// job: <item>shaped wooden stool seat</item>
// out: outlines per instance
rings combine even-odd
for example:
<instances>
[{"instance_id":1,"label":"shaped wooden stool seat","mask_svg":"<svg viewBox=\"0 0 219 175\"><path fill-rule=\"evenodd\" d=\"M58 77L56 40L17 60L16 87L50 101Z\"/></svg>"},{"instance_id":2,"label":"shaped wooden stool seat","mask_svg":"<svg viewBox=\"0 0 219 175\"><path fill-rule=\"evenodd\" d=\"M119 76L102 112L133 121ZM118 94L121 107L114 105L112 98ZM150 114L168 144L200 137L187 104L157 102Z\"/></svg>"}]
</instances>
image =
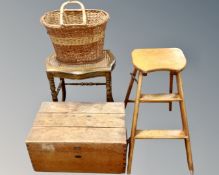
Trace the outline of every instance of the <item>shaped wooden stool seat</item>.
<instances>
[{"instance_id":1,"label":"shaped wooden stool seat","mask_svg":"<svg viewBox=\"0 0 219 175\"><path fill-rule=\"evenodd\" d=\"M135 139L185 139L185 144L187 156L188 165L191 175L194 172L190 139L189 130L186 111L185 106L181 74L180 72L185 68L186 64L186 59L181 49L175 48L155 48L153 49L137 49L132 52L132 60L134 68L128 89L125 100L125 107L129 101L135 104L134 109L132 125L131 134L129 141L128 169L128 174L130 174L131 170L133 154ZM169 103L169 110L172 111L172 102L179 102L181 114L182 122L182 130L137 130L137 123L140 103ZM170 71L170 86L169 93L159 94L141 94L142 81L144 76L151 72L155 72L156 71ZM135 80L138 84L137 89L136 96L135 100L130 100L129 97ZM176 75L176 80L177 88L178 92L173 93L173 79ZM135 78L138 72L138 80Z\"/></svg>"},{"instance_id":2,"label":"shaped wooden stool seat","mask_svg":"<svg viewBox=\"0 0 219 175\"><path fill-rule=\"evenodd\" d=\"M163 70L176 71L178 72L182 70L186 65L186 61L185 57L183 53L180 49L176 48L161 48L159 49L137 49L132 52L132 58L133 65L137 68L135 69L141 70L141 71L146 73L150 72Z\"/></svg>"}]
</instances>

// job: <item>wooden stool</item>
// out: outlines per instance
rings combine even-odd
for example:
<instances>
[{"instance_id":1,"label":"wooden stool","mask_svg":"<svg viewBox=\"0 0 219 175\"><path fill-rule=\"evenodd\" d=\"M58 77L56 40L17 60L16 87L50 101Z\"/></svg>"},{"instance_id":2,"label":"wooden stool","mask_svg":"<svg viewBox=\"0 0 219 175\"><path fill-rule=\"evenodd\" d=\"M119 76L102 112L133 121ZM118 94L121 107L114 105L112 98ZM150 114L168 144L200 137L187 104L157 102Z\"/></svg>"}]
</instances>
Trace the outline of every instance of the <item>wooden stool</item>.
<instances>
[{"instance_id":1,"label":"wooden stool","mask_svg":"<svg viewBox=\"0 0 219 175\"><path fill-rule=\"evenodd\" d=\"M50 55L47 59L46 62L46 71L50 86L52 98L53 101L58 101L58 95L60 90L62 89L62 101L65 101L66 97L66 89L65 85L76 85L85 86L102 85L106 85L106 90L107 102L113 102L112 90L111 79L111 73L113 70L115 66L116 61L114 56L113 55L109 50L104 50L105 56L103 60L95 64L75 65L71 65L62 63L57 60L55 54ZM91 78L95 78L96 77L105 77L107 82L103 83L86 82L76 83L65 83L65 79L80 80ZM54 78L56 77L60 78L60 82L57 88L55 86Z\"/></svg>"},{"instance_id":2,"label":"wooden stool","mask_svg":"<svg viewBox=\"0 0 219 175\"><path fill-rule=\"evenodd\" d=\"M185 68L186 64L186 59L183 53L180 49L174 48L162 48L160 49L137 49L132 52L132 60L134 67L134 69L125 100L125 105L126 107L128 102L135 102L134 111L132 124L131 135L129 141L128 169L128 174L130 174L131 170L133 154L135 139L185 139L185 144L187 156L188 165L191 175L194 172L190 139L189 130L185 105L183 91L182 80L180 72ZM156 103L158 102L165 103L169 103L169 110L172 111L172 102L179 102L181 114L182 122L182 130L137 130L137 123L139 108L139 103ZM150 72L154 72L155 71L170 71L170 85L169 94L141 94L142 80L144 75ZM136 100L130 100L129 98L133 84L135 79L138 83L136 95ZM173 94L173 79L175 75L176 77L177 86L178 92ZM138 81L135 78L138 71Z\"/></svg>"}]
</instances>

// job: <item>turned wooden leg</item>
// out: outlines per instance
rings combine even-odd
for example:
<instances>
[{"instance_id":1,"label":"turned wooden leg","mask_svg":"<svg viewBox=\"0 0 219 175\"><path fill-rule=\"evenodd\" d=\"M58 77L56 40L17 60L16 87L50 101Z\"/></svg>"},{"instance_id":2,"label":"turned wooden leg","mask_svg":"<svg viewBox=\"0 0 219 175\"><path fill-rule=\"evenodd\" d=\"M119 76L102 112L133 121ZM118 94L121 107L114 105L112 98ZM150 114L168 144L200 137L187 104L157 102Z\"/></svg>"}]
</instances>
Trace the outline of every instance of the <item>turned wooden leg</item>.
<instances>
[{"instance_id":1,"label":"turned wooden leg","mask_svg":"<svg viewBox=\"0 0 219 175\"><path fill-rule=\"evenodd\" d=\"M66 91L65 82L64 78L60 78L60 80L62 84L62 101L64 102L66 99Z\"/></svg>"},{"instance_id":2,"label":"turned wooden leg","mask_svg":"<svg viewBox=\"0 0 219 175\"><path fill-rule=\"evenodd\" d=\"M111 78L112 80L111 76L111 72L107 72L106 75L106 90L107 102L114 102L112 94L112 85Z\"/></svg>"},{"instance_id":3,"label":"turned wooden leg","mask_svg":"<svg viewBox=\"0 0 219 175\"><path fill-rule=\"evenodd\" d=\"M131 79L129 85L126 95L124 103L126 108L130 95L133 85L136 75L137 71L138 70L134 68Z\"/></svg>"},{"instance_id":4,"label":"turned wooden leg","mask_svg":"<svg viewBox=\"0 0 219 175\"><path fill-rule=\"evenodd\" d=\"M182 79L180 73L177 73L177 85L179 94L182 99L183 100L179 102L180 104L180 108L182 120L182 123L183 129L187 137L185 140L185 145L187 157L188 166L191 174L195 173L194 172L193 162L192 155L191 145L190 138L188 122L187 115L186 111L184 98L183 87Z\"/></svg>"},{"instance_id":5,"label":"turned wooden leg","mask_svg":"<svg viewBox=\"0 0 219 175\"><path fill-rule=\"evenodd\" d=\"M140 95L141 93L142 81L143 77L142 72L139 72L138 81L138 85L137 89L135 102L134 109L132 125L130 140L129 147L128 160L128 164L127 173L130 174L131 174L131 170L133 157L134 146L135 142L135 137L137 125L138 116L139 108Z\"/></svg>"},{"instance_id":6,"label":"turned wooden leg","mask_svg":"<svg viewBox=\"0 0 219 175\"><path fill-rule=\"evenodd\" d=\"M174 75L171 71L170 73L170 77L169 86L169 93L173 93L173 81ZM172 111L172 102L169 102L169 111Z\"/></svg>"},{"instance_id":7,"label":"turned wooden leg","mask_svg":"<svg viewBox=\"0 0 219 175\"><path fill-rule=\"evenodd\" d=\"M55 85L54 78L52 74L52 73L47 72L47 77L49 81L50 87L52 98L53 101L56 102L58 101L58 97L56 96L59 94L57 94Z\"/></svg>"}]
</instances>

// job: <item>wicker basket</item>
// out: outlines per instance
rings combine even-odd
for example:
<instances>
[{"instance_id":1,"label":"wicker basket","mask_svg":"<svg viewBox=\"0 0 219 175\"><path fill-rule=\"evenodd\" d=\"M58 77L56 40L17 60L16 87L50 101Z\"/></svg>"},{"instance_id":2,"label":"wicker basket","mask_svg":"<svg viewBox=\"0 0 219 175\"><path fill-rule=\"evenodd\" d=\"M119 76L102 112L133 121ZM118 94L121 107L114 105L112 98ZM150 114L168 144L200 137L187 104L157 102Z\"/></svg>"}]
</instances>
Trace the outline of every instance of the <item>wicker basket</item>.
<instances>
[{"instance_id":1,"label":"wicker basket","mask_svg":"<svg viewBox=\"0 0 219 175\"><path fill-rule=\"evenodd\" d=\"M95 63L99 61L104 58L103 48L104 44L105 31L106 25L109 19L108 13L102 10L90 9L85 10L84 6L81 2L75 1L69 1L62 4L60 10L48 12L41 18L41 22L46 28L54 47L56 54L58 60L62 62L73 64L80 64ZM79 10L64 10L64 7L69 4L79 4L82 8Z\"/></svg>"}]
</instances>

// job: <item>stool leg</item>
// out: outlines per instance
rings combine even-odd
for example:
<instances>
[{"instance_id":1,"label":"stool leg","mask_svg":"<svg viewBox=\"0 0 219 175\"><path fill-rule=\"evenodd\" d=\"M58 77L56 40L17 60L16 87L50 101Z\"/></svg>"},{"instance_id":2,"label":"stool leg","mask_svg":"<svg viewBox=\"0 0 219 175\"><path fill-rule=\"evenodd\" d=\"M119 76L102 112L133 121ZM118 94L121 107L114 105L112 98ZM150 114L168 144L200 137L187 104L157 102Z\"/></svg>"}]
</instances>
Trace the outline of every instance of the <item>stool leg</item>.
<instances>
[{"instance_id":1,"label":"stool leg","mask_svg":"<svg viewBox=\"0 0 219 175\"><path fill-rule=\"evenodd\" d=\"M51 73L47 72L47 77L49 81L50 87L52 98L53 101L56 102L58 101L58 96L57 98L58 93L57 95L55 84L53 75Z\"/></svg>"},{"instance_id":2,"label":"stool leg","mask_svg":"<svg viewBox=\"0 0 219 175\"><path fill-rule=\"evenodd\" d=\"M64 78L60 78L60 80L62 84L62 101L64 102L66 99L66 91L65 82Z\"/></svg>"},{"instance_id":3,"label":"stool leg","mask_svg":"<svg viewBox=\"0 0 219 175\"><path fill-rule=\"evenodd\" d=\"M183 100L179 102L180 104L180 109L182 118L182 122L184 133L185 131L186 136L188 136L189 137L185 139L185 145L187 156L187 160L189 169L191 174L195 173L194 172L193 162L192 155L191 145L190 138L188 122L187 117L185 105L184 98L183 90L183 86L182 79L180 73L177 73L177 84L179 95L180 95L182 99Z\"/></svg>"},{"instance_id":4,"label":"stool leg","mask_svg":"<svg viewBox=\"0 0 219 175\"><path fill-rule=\"evenodd\" d=\"M130 94L133 86L135 75L136 77L137 69L134 68L132 75L133 75L131 78L128 89L126 95L124 103L125 103L125 107L126 107L130 96Z\"/></svg>"},{"instance_id":5,"label":"stool leg","mask_svg":"<svg viewBox=\"0 0 219 175\"><path fill-rule=\"evenodd\" d=\"M111 78L112 80L111 76L111 72L107 72L106 75L106 90L107 102L114 102L112 94L112 85Z\"/></svg>"},{"instance_id":6,"label":"stool leg","mask_svg":"<svg viewBox=\"0 0 219 175\"><path fill-rule=\"evenodd\" d=\"M174 74L171 72L170 73L169 89L169 93L172 93L173 91L173 80L174 76L173 78ZM172 111L172 102L169 102L169 111Z\"/></svg>"},{"instance_id":7,"label":"stool leg","mask_svg":"<svg viewBox=\"0 0 219 175\"><path fill-rule=\"evenodd\" d=\"M127 169L128 174L131 174L132 161L133 157L134 146L135 142L135 138L137 123L139 108L139 104L141 92L142 82L143 77L142 72L139 72L138 81L138 85L136 95L134 110L133 117L131 133L130 141L129 146L128 163L128 171Z\"/></svg>"}]
</instances>

